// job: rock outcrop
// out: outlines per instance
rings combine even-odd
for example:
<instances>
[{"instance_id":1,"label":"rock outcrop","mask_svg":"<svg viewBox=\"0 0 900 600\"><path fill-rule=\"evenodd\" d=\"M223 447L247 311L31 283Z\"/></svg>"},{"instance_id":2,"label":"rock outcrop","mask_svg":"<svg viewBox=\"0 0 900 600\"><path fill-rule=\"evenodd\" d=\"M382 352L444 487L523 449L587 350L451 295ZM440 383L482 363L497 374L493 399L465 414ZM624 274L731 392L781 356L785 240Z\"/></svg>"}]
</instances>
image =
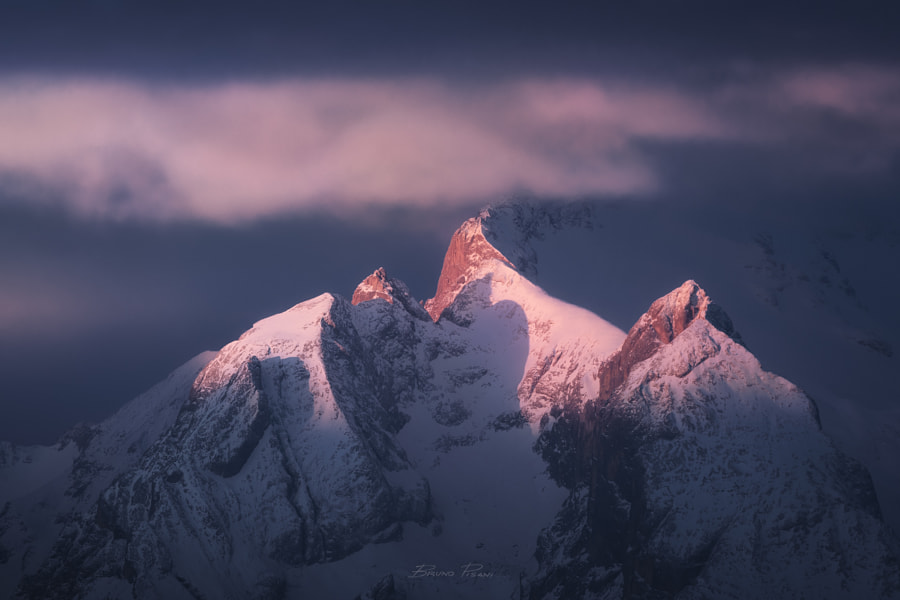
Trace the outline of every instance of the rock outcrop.
<instances>
[{"instance_id":1,"label":"rock outcrop","mask_svg":"<svg viewBox=\"0 0 900 600\"><path fill-rule=\"evenodd\" d=\"M482 220L483 216L467 220L452 236L443 264L435 296L424 304L433 320L437 321L463 288L468 284L472 283L481 275L492 270L494 260L515 270L514 265L487 241L482 230Z\"/></svg>"}]
</instances>

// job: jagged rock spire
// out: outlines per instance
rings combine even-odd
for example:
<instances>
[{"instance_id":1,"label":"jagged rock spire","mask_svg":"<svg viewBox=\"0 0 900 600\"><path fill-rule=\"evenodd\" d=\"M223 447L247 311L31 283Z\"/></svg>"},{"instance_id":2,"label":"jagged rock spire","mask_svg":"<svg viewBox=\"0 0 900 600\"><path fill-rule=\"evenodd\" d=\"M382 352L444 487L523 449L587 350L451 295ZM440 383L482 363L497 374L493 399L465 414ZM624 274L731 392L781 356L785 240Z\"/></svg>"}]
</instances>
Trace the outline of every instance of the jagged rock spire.
<instances>
[{"instance_id":1,"label":"jagged rock spire","mask_svg":"<svg viewBox=\"0 0 900 600\"><path fill-rule=\"evenodd\" d=\"M453 301L460 290L468 283L477 278L481 268L494 261L498 261L515 270L515 266L485 238L482 228L482 218L486 213L481 216L467 220L454 234L450 242L444 261L435 296L424 304L433 321L437 321L443 312Z\"/></svg>"},{"instance_id":2,"label":"jagged rock spire","mask_svg":"<svg viewBox=\"0 0 900 600\"><path fill-rule=\"evenodd\" d=\"M383 299L390 303L394 302L394 288L391 282L388 278L384 268L380 267L360 283L354 292L352 298L352 304L354 305L377 298Z\"/></svg>"},{"instance_id":3,"label":"jagged rock spire","mask_svg":"<svg viewBox=\"0 0 900 600\"><path fill-rule=\"evenodd\" d=\"M382 267L377 269L360 283L354 292L351 302L355 305L380 298L394 305L395 300L417 319L428 320L429 316L411 294L406 284L399 279L388 277L385 269Z\"/></svg>"},{"instance_id":4,"label":"jagged rock spire","mask_svg":"<svg viewBox=\"0 0 900 600\"><path fill-rule=\"evenodd\" d=\"M599 371L600 385L600 398L604 399L623 383L634 365L650 357L659 346L671 343L674 339L698 319L703 319L739 343L743 343L740 336L735 330L729 317L718 305L712 302L704 290L694 280L688 280L678 288L652 303L649 309L632 327L620 349L606 360Z\"/></svg>"}]
</instances>

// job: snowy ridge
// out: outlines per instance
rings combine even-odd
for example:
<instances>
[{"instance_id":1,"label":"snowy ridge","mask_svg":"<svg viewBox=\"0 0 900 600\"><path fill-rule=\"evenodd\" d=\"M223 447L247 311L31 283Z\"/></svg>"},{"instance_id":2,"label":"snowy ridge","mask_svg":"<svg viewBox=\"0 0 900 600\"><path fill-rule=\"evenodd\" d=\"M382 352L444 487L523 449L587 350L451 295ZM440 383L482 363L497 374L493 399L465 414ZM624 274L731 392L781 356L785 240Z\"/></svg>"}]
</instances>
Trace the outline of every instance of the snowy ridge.
<instances>
[{"instance_id":1,"label":"snowy ridge","mask_svg":"<svg viewBox=\"0 0 900 600\"><path fill-rule=\"evenodd\" d=\"M895 540L883 523L869 476L857 463L841 455L821 432L814 404L795 385L762 370L757 360L722 327L723 313L710 322L709 300L694 282L688 282L654 304L633 328L622 348L603 367L623 369L624 379L592 403L560 411L543 425L539 445L555 478L572 491L554 525L545 531L538 551L542 569L532 583L532 596L544 598L612 598L632 595L675 598L746 597L839 598L898 597L900 582Z\"/></svg>"}]
</instances>

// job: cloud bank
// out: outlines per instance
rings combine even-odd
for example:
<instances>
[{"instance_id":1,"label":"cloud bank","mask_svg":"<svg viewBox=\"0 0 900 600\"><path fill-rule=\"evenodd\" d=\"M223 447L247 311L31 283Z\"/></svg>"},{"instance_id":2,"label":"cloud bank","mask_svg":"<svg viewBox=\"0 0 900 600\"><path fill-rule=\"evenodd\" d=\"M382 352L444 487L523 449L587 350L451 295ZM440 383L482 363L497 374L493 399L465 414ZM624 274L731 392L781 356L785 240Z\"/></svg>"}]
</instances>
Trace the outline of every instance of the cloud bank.
<instances>
[{"instance_id":1,"label":"cloud bank","mask_svg":"<svg viewBox=\"0 0 900 600\"><path fill-rule=\"evenodd\" d=\"M804 69L742 80L705 90L686 90L672 85L607 83L581 79L531 79L491 84L461 85L425 80L338 79L238 82L209 85L167 85L118 80L15 78L0 79L0 188L7 199L61 204L78 215L107 219L198 220L227 224L313 209L348 211L368 205L429 205L481 202L521 192L544 196L629 195L653 193L661 184L652 163L640 148L647 143L721 142L763 144L834 141L833 120L853 124L869 149L868 137L877 136L879 156L898 147L900 75L896 70L851 66L827 69Z\"/></svg>"}]
</instances>

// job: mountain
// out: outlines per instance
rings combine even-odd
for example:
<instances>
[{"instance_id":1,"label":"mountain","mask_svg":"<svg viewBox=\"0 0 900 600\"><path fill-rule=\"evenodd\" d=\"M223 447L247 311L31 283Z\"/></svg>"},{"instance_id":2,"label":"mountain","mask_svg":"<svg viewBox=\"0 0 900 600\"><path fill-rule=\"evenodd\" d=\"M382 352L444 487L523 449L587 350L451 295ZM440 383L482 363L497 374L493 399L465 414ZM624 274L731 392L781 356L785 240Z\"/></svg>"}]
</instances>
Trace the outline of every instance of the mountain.
<instances>
[{"instance_id":1,"label":"mountain","mask_svg":"<svg viewBox=\"0 0 900 600\"><path fill-rule=\"evenodd\" d=\"M543 533L537 550L541 569L532 588L533 598L636 597L644 598L775 597L808 598L895 596L900 583L894 541L883 524L870 477L858 463L840 454L821 432L815 405L795 385L764 371L735 334L731 321L692 280L654 303L600 370L607 375L598 398L552 410L537 444L555 480L571 491L553 526Z\"/></svg>"},{"instance_id":2,"label":"mountain","mask_svg":"<svg viewBox=\"0 0 900 600\"><path fill-rule=\"evenodd\" d=\"M464 223L452 237L434 297L420 305L402 282L377 269L359 285L350 300L326 293L261 321L213 356L203 354L99 426L79 428L53 448L0 447L2 592L25 598L501 598L900 597L897 541L884 522L866 469L835 448L821 429L815 403L797 387L762 369L724 311L692 280L656 301L627 334L595 314L551 296L536 284L539 260L534 244L554 231L585 226L584 213L522 212L524 209L488 209ZM594 276L588 268L576 272L582 282Z\"/></svg>"},{"instance_id":3,"label":"mountain","mask_svg":"<svg viewBox=\"0 0 900 600\"><path fill-rule=\"evenodd\" d=\"M793 206L791 211L757 202L745 212L731 202L717 210L716 205L683 203L576 203L549 205L511 204L493 209L487 223L493 245L527 272L529 278L556 297L584 307L626 329L639 318L647 302L691 279L701 282L740 326L746 345L767 369L790 379L815 400L824 432L846 453L863 463L872 475L885 517L896 533L900 531L900 401L896 379L900 366L900 321L896 307L900 302L900 280L877 266L900 262L900 223L889 212L864 205L818 202Z\"/></svg>"}]
</instances>

